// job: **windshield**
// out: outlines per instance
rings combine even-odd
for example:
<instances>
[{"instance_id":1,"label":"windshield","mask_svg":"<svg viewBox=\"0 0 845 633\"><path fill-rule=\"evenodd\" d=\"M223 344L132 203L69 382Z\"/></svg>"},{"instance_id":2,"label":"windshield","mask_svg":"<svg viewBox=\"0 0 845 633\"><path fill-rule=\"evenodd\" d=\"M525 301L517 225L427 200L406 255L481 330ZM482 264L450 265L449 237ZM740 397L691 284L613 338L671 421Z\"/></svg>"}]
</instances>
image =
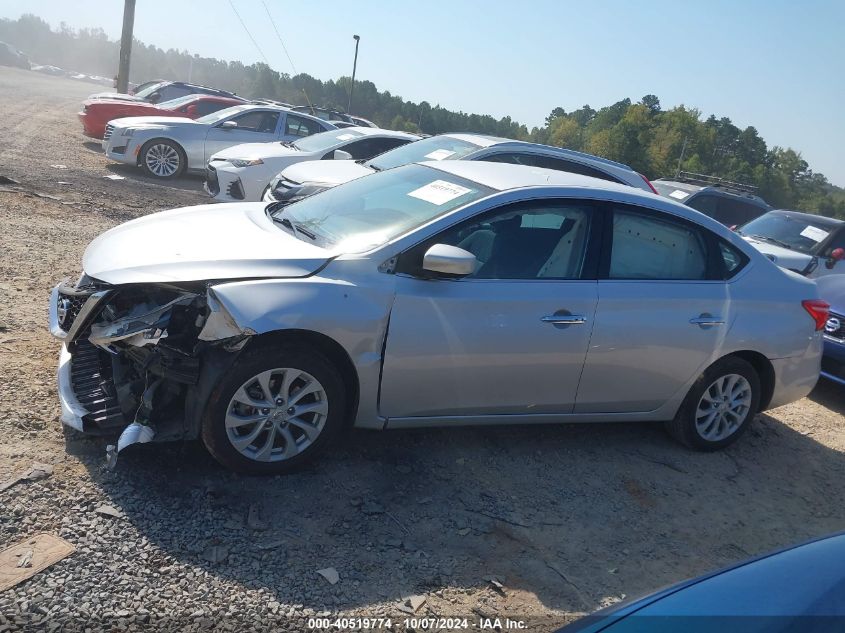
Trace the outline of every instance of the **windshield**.
<instances>
[{"instance_id":1,"label":"windshield","mask_svg":"<svg viewBox=\"0 0 845 633\"><path fill-rule=\"evenodd\" d=\"M153 93L165 84L167 82L157 82L138 92L136 92L134 96L144 99Z\"/></svg>"},{"instance_id":2,"label":"windshield","mask_svg":"<svg viewBox=\"0 0 845 633\"><path fill-rule=\"evenodd\" d=\"M293 144L296 148L302 151L315 153L324 151L343 144L357 137L364 136L361 132L346 129L341 131L335 130L319 133L296 140Z\"/></svg>"},{"instance_id":3,"label":"windshield","mask_svg":"<svg viewBox=\"0 0 845 633\"><path fill-rule=\"evenodd\" d=\"M494 190L477 183L421 165L412 164L389 171L358 179L305 199L273 212L273 218L288 218L297 228L301 228L345 252L363 252L386 243L412 229L468 203L489 195Z\"/></svg>"},{"instance_id":4,"label":"windshield","mask_svg":"<svg viewBox=\"0 0 845 633\"><path fill-rule=\"evenodd\" d=\"M189 103L197 99L197 95L191 94L164 102L158 104L159 107L165 109L176 109L184 104Z\"/></svg>"},{"instance_id":5,"label":"windshield","mask_svg":"<svg viewBox=\"0 0 845 633\"><path fill-rule=\"evenodd\" d=\"M240 111L250 108L252 106L246 105L238 105L215 112L196 119L197 123L210 124L214 124Z\"/></svg>"},{"instance_id":6,"label":"windshield","mask_svg":"<svg viewBox=\"0 0 845 633\"><path fill-rule=\"evenodd\" d=\"M407 144L379 155L364 164L380 171L412 163L430 160L459 159L476 150L482 146L445 135L431 137Z\"/></svg>"},{"instance_id":7,"label":"windshield","mask_svg":"<svg viewBox=\"0 0 845 633\"><path fill-rule=\"evenodd\" d=\"M803 253L810 254L814 253L820 243L828 237L831 227L822 221L816 222L809 222L804 217L775 212L769 212L742 226L737 232L741 235L760 238Z\"/></svg>"}]
</instances>

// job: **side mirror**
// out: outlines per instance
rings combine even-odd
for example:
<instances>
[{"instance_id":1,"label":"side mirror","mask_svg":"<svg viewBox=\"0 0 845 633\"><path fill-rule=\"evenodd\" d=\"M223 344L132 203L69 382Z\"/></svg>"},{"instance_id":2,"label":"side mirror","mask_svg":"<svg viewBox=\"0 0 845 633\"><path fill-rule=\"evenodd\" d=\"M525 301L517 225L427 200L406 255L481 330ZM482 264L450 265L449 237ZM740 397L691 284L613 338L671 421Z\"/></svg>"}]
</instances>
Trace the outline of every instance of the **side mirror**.
<instances>
[{"instance_id":1,"label":"side mirror","mask_svg":"<svg viewBox=\"0 0 845 633\"><path fill-rule=\"evenodd\" d=\"M471 253L458 247L442 244L435 244L426 251L423 258L423 270L460 277L466 276L475 272L478 262L475 256Z\"/></svg>"},{"instance_id":2,"label":"side mirror","mask_svg":"<svg viewBox=\"0 0 845 633\"><path fill-rule=\"evenodd\" d=\"M350 153L343 150L338 149L334 150L332 158L335 160L351 160L354 158Z\"/></svg>"},{"instance_id":3,"label":"side mirror","mask_svg":"<svg viewBox=\"0 0 845 633\"><path fill-rule=\"evenodd\" d=\"M829 257L826 263L826 267L831 270L836 264L838 262L845 259L845 249L840 247L835 249L831 252Z\"/></svg>"},{"instance_id":4,"label":"side mirror","mask_svg":"<svg viewBox=\"0 0 845 633\"><path fill-rule=\"evenodd\" d=\"M226 130L230 130L238 127L238 123L236 121L228 120L220 124L219 128Z\"/></svg>"},{"instance_id":5,"label":"side mirror","mask_svg":"<svg viewBox=\"0 0 845 633\"><path fill-rule=\"evenodd\" d=\"M189 118L196 118L198 114L198 110L196 105L189 105L186 109L186 113Z\"/></svg>"},{"instance_id":6,"label":"side mirror","mask_svg":"<svg viewBox=\"0 0 845 633\"><path fill-rule=\"evenodd\" d=\"M155 92L150 95L149 95L148 99L150 103L155 104L159 102L161 98L161 94L159 92Z\"/></svg>"}]
</instances>

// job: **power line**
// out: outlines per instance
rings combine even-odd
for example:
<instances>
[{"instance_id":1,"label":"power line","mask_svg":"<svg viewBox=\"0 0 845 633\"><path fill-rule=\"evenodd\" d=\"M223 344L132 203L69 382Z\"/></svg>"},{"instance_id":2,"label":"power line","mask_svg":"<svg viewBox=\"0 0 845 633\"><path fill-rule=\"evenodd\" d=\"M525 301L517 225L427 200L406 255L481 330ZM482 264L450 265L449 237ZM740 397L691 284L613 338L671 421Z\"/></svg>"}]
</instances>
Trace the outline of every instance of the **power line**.
<instances>
[{"instance_id":1,"label":"power line","mask_svg":"<svg viewBox=\"0 0 845 633\"><path fill-rule=\"evenodd\" d=\"M282 38L278 30L271 14L264 0L261 0L273 28L295 75L299 74L294 64Z\"/></svg>"},{"instance_id":2,"label":"power line","mask_svg":"<svg viewBox=\"0 0 845 633\"><path fill-rule=\"evenodd\" d=\"M231 0L229 1L230 6L250 39L268 66L270 65L268 59L260 47L257 42L253 37L239 14L235 8Z\"/></svg>"}]
</instances>

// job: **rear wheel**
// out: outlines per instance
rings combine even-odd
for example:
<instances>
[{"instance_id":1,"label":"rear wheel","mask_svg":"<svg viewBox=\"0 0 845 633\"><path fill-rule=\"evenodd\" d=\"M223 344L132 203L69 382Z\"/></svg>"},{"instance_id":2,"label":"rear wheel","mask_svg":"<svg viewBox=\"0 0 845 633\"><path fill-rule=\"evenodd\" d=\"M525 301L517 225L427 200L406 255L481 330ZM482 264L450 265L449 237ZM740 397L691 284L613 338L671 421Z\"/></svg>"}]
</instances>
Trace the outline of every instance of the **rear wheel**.
<instances>
[{"instance_id":1,"label":"rear wheel","mask_svg":"<svg viewBox=\"0 0 845 633\"><path fill-rule=\"evenodd\" d=\"M181 147L174 142L164 139L154 139L144 144L140 151L139 155L141 166L146 174L157 178L168 179L175 178L183 172L186 166L186 159L185 154Z\"/></svg>"},{"instance_id":2,"label":"rear wheel","mask_svg":"<svg viewBox=\"0 0 845 633\"><path fill-rule=\"evenodd\" d=\"M693 449L704 451L718 450L735 442L746 430L759 408L761 386L757 372L747 361L736 357L729 357L719 361L706 370L691 387L674 420L667 423L667 430L680 442Z\"/></svg>"},{"instance_id":3,"label":"rear wheel","mask_svg":"<svg viewBox=\"0 0 845 633\"><path fill-rule=\"evenodd\" d=\"M346 395L343 381L339 372L329 360L317 351L303 346L287 346L273 350L263 350L243 357L227 375L210 400L203 425L202 438L209 451L221 464L235 471L254 474L279 474L289 472L311 460L327 446L342 426L346 408Z\"/></svg>"}]
</instances>

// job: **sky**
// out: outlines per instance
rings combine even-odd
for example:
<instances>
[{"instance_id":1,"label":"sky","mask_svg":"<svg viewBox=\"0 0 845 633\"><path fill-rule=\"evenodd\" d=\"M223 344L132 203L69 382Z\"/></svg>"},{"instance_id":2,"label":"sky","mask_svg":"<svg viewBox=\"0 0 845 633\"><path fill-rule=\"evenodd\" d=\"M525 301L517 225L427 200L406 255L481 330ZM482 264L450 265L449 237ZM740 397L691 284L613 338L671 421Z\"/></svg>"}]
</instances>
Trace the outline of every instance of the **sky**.
<instances>
[{"instance_id":1,"label":"sky","mask_svg":"<svg viewBox=\"0 0 845 633\"><path fill-rule=\"evenodd\" d=\"M250 63L264 59L235 15L232 4L273 68L283 73L305 72L322 80L351 75L354 47L353 34L361 35L357 76L408 100L430 102L451 109L512 118L531 127L539 125L555 106L570 111L587 104L597 109L629 96L635 102L648 93L658 95L663 109L682 104L709 114L729 117L738 127L754 126L767 143L799 150L814 171L824 173L834 185L845 186L845 49L845 0L638 0L593 0L587 3L570 0L393 0L389 2L334 0L265 0L295 67L285 55L261 0L136 0L135 38L162 48L175 48L204 56ZM0 17L17 18L23 13L37 14L54 26L99 27L116 40L120 36L123 4L120 0L0 0Z\"/></svg>"}]
</instances>

